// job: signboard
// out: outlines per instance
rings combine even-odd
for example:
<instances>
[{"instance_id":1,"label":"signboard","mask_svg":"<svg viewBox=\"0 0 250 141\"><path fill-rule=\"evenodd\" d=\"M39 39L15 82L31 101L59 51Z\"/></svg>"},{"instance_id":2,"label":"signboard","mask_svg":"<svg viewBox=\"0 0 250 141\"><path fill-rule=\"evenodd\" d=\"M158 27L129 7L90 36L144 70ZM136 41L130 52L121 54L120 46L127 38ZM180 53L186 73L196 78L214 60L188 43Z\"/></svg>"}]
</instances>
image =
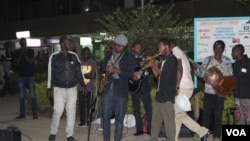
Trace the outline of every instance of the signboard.
<instances>
[{"instance_id":1,"label":"signboard","mask_svg":"<svg viewBox=\"0 0 250 141\"><path fill-rule=\"evenodd\" d=\"M245 48L245 54L249 54L247 55L250 56L250 17L217 17L215 18L195 18L194 21L194 61L198 62L202 62L204 58L213 54L213 45L216 40L222 40L224 41L226 46L225 48L224 55L225 55L232 59L231 56L232 47L237 44L242 44Z\"/></svg>"},{"instance_id":2,"label":"signboard","mask_svg":"<svg viewBox=\"0 0 250 141\"><path fill-rule=\"evenodd\" d=\"M214 18L195 18L194 21L194 61L197 62L202 62L205 57L215 54L213 52L213 45L216 40L223 40L225 43L225 48L224 55L229 57L233 63L233 60L231 56L232 48L237 44L242 44L245 48L245 52L249 57L250 55L250 17L216 17ZM194 78L195 88L197 88L197 77L195 76Z\"/></svg>"}]
</instances>

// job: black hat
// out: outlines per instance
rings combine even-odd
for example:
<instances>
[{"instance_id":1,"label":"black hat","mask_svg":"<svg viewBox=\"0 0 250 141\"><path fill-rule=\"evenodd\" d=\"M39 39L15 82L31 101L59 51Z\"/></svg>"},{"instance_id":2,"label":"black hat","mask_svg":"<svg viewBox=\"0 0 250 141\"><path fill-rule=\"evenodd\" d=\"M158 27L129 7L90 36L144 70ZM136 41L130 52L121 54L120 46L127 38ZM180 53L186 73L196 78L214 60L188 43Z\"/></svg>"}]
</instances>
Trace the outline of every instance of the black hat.
<instances>
[{"instance_id":1,"label":"black hat","mask_svg":"<svg viewBox=\"0 0 250 141\"><path fill-rule=\"evenodd\" d=\"M70 36L62 36L60 39L60 43L59 41L60 45L65 39L67 39L71 40Z\"/></svg>"}]
</instances>

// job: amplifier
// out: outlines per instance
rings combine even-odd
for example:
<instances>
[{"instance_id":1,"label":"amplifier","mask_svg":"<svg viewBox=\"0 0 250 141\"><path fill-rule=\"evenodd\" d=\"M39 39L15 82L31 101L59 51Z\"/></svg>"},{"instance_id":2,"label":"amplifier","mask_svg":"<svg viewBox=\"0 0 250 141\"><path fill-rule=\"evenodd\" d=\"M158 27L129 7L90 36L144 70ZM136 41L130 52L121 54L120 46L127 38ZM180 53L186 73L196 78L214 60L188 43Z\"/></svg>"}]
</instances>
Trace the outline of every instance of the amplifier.
<instances>
[{"instance_id":1,"label":"amplifier","mask_svg":"<svg viewBox=\"0 0 250 141\"><path fill-rule=\"evenodd\" d=\"M21 141L21 132L17 127L13 126L9 126L10 127L6 127L8 128L6 129L1 130L0 128L0 141Z\"/></svg>"}]
</instances>

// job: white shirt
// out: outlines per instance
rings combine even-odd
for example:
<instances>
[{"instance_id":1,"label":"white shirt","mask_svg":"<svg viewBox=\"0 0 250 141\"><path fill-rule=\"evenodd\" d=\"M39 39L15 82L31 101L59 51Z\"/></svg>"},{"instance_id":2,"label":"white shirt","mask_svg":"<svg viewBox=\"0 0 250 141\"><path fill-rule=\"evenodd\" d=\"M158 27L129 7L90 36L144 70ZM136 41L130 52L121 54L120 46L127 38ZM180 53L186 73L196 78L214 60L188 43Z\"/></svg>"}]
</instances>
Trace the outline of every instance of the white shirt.
<instances>
[{"instance_id":1,"label":"white shirt","mask_svg":"<svg viewBox=\"0 0 250 141\"><path fill-rule=\"evenodd\" d=\"M177 59L181 59L182 64L183 72L179 87L182 88L194 88L194 85L191 74L191 69L190 64L186 55L178 46L177 46L173 48L172 51L174 55L175 55Z\"/></svg>"}]
</instances>

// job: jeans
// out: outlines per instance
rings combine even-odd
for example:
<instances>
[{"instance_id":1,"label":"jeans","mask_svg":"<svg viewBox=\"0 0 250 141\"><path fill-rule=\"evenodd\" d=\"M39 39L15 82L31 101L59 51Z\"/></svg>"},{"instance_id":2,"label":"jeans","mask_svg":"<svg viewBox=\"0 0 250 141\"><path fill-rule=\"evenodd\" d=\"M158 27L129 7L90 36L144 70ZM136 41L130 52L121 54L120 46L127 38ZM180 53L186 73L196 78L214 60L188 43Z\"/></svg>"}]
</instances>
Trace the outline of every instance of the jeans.
<instances>
[{"instance_id":1,"label":"jeans","mask_svg":"<svg viewBox=\"0 0 250 141\"><path fill-rule=\"evenodd\" d=\"M64 109L66 110L66 114L67 120L66 129L67 137L73 136L74 132L75 119L76 111L77 90L77 89L76 85L75 87L69 88L62 88L54 87L53 94L54 92L54 104L53 109L54 109L53 113L53 117L51 125L51 129L50 134L56 135L58 131L59 125L60 120L62 115L64 111Z\"/></svg>"},{"instance_id":2,"label":"jeans","mask_svg":"<svg viewBox=\"0 0 250 141\"><path fill-rule=\"evenodd\" d=\"M20 92L19 96L20 110L20 114L24 114L26 113L25 110L25 92L27 87L29 90L30 95L31 99L32 110L33 114L36 114L37 112L37 102L35 92L35 80L33 76L31 77L20 77L18 82L19 92Z\"/></svg>"},{"instance_id":3,"label":"jeans","mask_svg":"<svg viewBox=\"0 0 250 141\"><path fill-rule=\"evenodd\" d=\"M204 106L202 117L202 125L209 129L211 123L212 111L214 116L213 120L213 124L212 127L213 135L214 139L216 137L220 138L221 134L222 120L222 115L224 107L224 97L219 96L215 94L211 94L205 93L204 96Z\"/></svg>"},{"instance_id":4,"label":"jeans","mask_svg":"<svg viewBox=\"0 0 250 141\"><path fill-rule=\"evenodd\" d=\"M113 92L112 90L108 90L110 91L102 95L102 105L103 123L103 131L104 141L110 141L110 119L112 115L113 110L114 110L115 116L115 128L114 141L121 141L122 137L123 128L124 124L124 119L126 111L127 102L127 98L123 98L115 97Z\"/></svg>"}]
</instances>

